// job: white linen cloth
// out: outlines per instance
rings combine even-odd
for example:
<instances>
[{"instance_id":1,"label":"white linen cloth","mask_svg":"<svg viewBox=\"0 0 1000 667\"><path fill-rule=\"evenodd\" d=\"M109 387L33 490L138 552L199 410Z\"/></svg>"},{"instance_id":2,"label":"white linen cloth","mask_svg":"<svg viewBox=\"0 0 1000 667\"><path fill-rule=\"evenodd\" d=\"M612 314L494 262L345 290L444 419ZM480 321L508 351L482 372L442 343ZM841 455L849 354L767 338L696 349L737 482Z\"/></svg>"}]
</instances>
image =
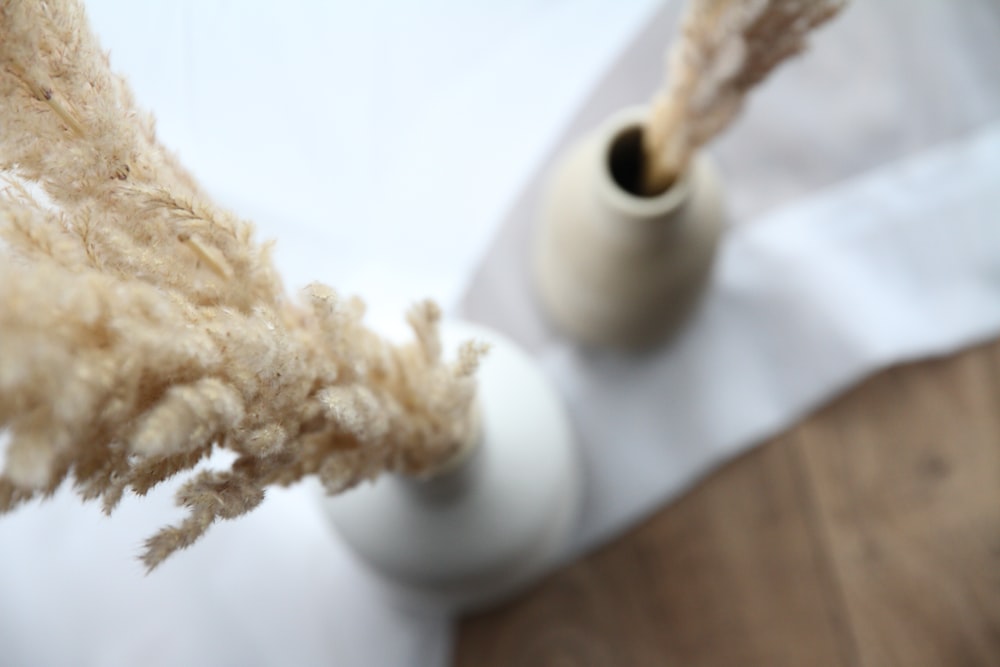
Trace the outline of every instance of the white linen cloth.
<instances>
[{"instance_id":1,"label":"white linen cloth","mask_svg":"<svg viewBox=\"0 0 1000 667\"><path fill-rule=\"evenodd\" d=\"M856 178L734 229L725 240L705 302L675 342L656 353L635 354L580 348L555 337L536 351L569 403L587 463L587 502L574 553L606 540L692 483L709 466L787 428L810 409L875 370L900 361L949 353L967 344L997 336L1000 325L1000 121L971 136ZM499 253L498 266L510 267L517 258ZM477 299L488 300L490 291L484 287Z\"/></svg>"},{"instance_id":2,"label":"white linen cloth","mask_svg":"<svg viewBox=\"0 0 1000 667\"><path fill-rule=\"evenodd\" d=\"M220 200L257 222L263 237L279 239L277 262L291 288L316 278L367 298L381 324L423 295L454 305L464 288L461 311L506 331L535 353L565 394L581 438L590 484L577 550L609 537L687 486L711 465L785 427L815 405L877 368L901 359L944 353L1000 332L1000 116L1000 11L987 0L859 1L815 40L815 48L759 90L738 125L718 146L734 219L708 299L676 345L645 357L581 350L559 339L537 314L523 270L537 177L531 175L577 107L569 135L584 131L609 111L645 98L657 83L671 8L650 17L651 2L482 2L369 2L364 8L318 3L249 4L191 0L154 4L90 0L88 7L116 67L130 76L142 103L157 111L162 136ZM214 527L202 541L145 578L135 556L142 538L176 517L168 485L140 501L128 498L110 520L65 492L0 519L0 665L444 665L448 654L448 620L393 608L378 585L330 534L307 486L274 492L252 515ZM615 52L628 42L618 73L584 95Z\"/></svg>"},{"instance_id":3,"label":"white linen cloth","mask_svg":"<svg viewBox=\"0 0 1000 667\"><path fill-rule=\"evenodd\" d=\"M1000 333L1000 50L1000 6L975 0L948 3L881 0L852 3L840 18L816 34L809 54L784 66L756 92L738 123L714 150L723 170L731 222L705 303L677 341L651 354L627 354L575 346L549 327L534 300L528 260L544 175L559 152L555 149L514 206L463 300L465 315L507 332L540 358L570 404L587 464L587 502L574 554L616 534L694 482L709 467L788 427L813 407L876 370L899 361L946 353ZM660 35L670 32L669 11L655 16L605 76L565 131L559 145L566 146L622 106L644 102L659 80Z\"/></svg>"}]
</instances>

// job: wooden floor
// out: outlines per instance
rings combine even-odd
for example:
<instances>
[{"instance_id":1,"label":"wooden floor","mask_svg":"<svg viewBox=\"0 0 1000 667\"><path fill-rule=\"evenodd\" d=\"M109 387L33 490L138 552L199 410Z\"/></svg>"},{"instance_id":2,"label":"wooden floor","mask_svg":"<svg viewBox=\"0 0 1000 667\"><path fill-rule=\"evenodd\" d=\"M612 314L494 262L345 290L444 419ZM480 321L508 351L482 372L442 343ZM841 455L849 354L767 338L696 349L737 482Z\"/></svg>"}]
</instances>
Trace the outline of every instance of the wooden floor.
<instances>
[{"instance_id":1,"label":"wooden floor","mask_svg":"<svg viewBox=\"0 0 1000 667\"><path fill-rule=\"evenodd\" d=\"M735 461L621 540L555 574L524 599L505 608L465 620L459 626L454 664L460 667L525 666L790 666L955 667L1000 665L1000 343L989 344L952 357L891 369L872 379L780 437Z\"/></svg>"}]
</instances>

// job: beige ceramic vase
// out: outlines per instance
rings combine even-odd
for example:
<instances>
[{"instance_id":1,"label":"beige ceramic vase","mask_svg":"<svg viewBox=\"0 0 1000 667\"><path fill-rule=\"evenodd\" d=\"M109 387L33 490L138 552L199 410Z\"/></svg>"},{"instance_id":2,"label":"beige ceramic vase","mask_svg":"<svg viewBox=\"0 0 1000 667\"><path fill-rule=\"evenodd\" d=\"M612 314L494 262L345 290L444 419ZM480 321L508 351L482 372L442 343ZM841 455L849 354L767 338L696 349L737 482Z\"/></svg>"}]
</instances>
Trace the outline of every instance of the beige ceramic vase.
<instances>
[{"instance_id":1,"label":"beige ceramic vase","mask_svg":"<svg viewBox=\"0 0 1000 667\"><path fill-rule=\"evenodd\" d=\"M643 107L622 110L572 148L556 166L543 199L538 235L534 250L534 269L540 301L555 325L580 342L626 347L647 347L666 340L691 313L708 280L723 224L722 194L715 168L705 155L696 156L687 171L667 191L655 196L636 195L641 171L641 124L647 115Z\"/></svg>"}]
</instances>

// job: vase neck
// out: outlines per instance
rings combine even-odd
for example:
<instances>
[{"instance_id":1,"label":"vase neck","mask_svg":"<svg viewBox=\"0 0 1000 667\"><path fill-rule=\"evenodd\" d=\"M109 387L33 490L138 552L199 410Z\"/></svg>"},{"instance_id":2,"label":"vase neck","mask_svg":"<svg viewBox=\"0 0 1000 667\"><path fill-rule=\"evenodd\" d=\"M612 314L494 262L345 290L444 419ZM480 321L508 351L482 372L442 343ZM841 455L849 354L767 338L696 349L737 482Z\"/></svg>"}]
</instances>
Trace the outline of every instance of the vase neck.
<instances>
[{"instance_id":1,"label":"vase neck","mask_svg":"<svg viewBox=\"0 0 1000 667\"><path fill-rule=\"evenodd\" d=\"M650 197L639 196L626 191L617 184L603 165L599 165L594 176L596 183L593 191L600 214L594 218L595 224L599 225L604 236L626 243L647 243L668 240L680 232L684 225L687 211L694 185L690 170L684 174L664 193Z\"/></svg>"},{"instance_id":2,"label":"vase neck","mask_svg":"<svg viewBox=\"0 0 1000 667\"><path fill-rule=\"evenodd\" d=\"M621 241L649 242L659 238L669 238L673 230L681 225L693 188L693 168L686 169L667 190L655 195L642 195L644 152L642 144L642 130L646 114L644 109L635 107L624 110L613 116L593 135L589 150L590 188L600 212L595 219L608 228L601 231L606 235Z\"/></svg>"},{"instance_id":3,"label":"vase neck","mask_svg":"<svg viewBox=\"0 0 1000 667\"><path fill-rule=\"evenodd\" d=\"M398 475L397 480L404 492L411 496L415 502L433 505L446 504L463 496L473 483L484 455L481 408L477 397L471 407L469 436L456 453L431 472L425 476L417 477L406 475Z\"/></svg>"},{"instance_id":4,"label":"vase neck","mask_svg":"<svg viewBox=\"0 0 1000 667\"><path fill-rule=\"evenodd\" d=\"M415 503L427 506L441 506L453 503L464 497L475 484L483 464L482 460L485 454L482 447L476 446L452 468L427 478L418 478L400 475L395 478L402 491Z\"/></svg>"}]
</instances>

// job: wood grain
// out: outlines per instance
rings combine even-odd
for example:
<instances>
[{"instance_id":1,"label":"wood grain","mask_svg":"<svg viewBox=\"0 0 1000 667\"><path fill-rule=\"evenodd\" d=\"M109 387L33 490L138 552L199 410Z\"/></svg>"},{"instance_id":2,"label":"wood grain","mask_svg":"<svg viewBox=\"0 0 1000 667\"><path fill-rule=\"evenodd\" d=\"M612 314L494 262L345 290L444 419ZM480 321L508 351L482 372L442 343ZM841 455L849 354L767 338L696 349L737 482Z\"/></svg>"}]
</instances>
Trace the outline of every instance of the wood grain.
<instances>
[{"instance_id":1,"label":"wood grain","mask_svg":"<svg viewBox=\"0 0 1000 667\"><path fill-rule=\"evenodd\" d=\"M720 470L686 496L612 544L553 575L527 597L507 607L461 621L453 661L458 667L523 666L768 665L955 666L1000 664L1000 342L947 359L895 368L879 375L790 431Z\"/></svg>"},{"instance_id":2,"label":"wood grain","mask_svg":"<svg viewBox=\"0 0 1000 667\"><path fill-rule=\"evenodd\" d=\"M1000 389L997 371L1000 346L992 345L945 361L886 372L830 413L811 420L799 430L799 444L820 510L828 547L846 602L863 664L892 667L1000 665Z\"/></svg>"}]
</instances>

